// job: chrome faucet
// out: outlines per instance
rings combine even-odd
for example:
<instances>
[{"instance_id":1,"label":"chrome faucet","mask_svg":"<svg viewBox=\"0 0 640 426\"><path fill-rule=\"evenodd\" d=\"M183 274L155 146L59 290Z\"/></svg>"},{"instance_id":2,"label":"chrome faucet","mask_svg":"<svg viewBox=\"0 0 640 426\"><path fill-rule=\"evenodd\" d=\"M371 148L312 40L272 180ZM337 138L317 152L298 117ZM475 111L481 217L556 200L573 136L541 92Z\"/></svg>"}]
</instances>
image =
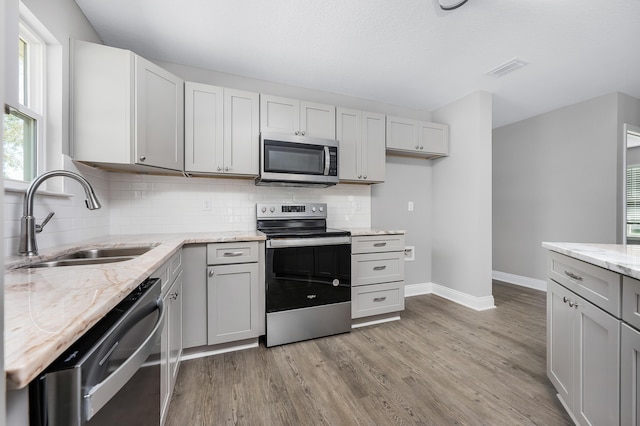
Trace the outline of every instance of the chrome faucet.
<instances>
[{"instance_id":1,"label":"chrome faucet","mask_svg":"<svg viewBox=\"0 0 640 426\"><path fill-rule=\"evenodd\" d=\"M47 222L50 220L55 212L51 212L40 226L36 224L36 219L33 215L33 205L35 193L40 184L49 178L59 176L72 178L81 184L85 192L87 199L84 201L88 209L93 210L101 208L101 205L97 198L91 185L85 178L76 173L63 170L55 170L41 174L32 181L25 194L23 206L23 215L21 219L21 227L19 253L28 256L33 256L38 254L38 250L36 240L36 234L42 231Z\"/></svg>"}]
</instances>

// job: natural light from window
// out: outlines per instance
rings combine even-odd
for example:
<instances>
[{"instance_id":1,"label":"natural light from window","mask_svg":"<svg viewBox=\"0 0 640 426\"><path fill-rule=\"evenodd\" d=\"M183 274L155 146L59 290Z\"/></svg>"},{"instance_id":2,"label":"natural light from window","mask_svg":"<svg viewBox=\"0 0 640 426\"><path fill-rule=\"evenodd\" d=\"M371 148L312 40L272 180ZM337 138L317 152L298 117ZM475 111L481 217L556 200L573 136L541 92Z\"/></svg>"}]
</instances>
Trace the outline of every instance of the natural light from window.
<instances>
[{"instance_id":1,"label":"natural light from window","mask_svg":"<svg viewBox=\"0 0 640 426\"><path fill-rule=\"evenodd\" d=\"M44 43L21 21L18 43L18 107L6 106L3 121L3 175L4 179L27 182L32 180L38 173L38 144L41 140L43 119L44 91Z\"/></svg>"}]
</instances>

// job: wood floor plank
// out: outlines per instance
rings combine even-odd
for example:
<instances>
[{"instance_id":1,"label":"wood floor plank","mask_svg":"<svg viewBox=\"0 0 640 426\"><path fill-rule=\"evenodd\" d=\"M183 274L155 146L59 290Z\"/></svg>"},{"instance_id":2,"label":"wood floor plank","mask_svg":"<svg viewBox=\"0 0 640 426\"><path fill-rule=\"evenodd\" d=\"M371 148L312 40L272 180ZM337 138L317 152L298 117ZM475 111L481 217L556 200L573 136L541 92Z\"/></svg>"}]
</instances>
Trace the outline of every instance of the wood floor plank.
<instances>
[{"instance_id":1,"label":"wood floor plank","mask_svg":"<svg viewBox=\"0 0 640 426\"><path fill-rule=\"evenodd\" d=\"M270 348L263 347L182 362L167 420L166 426L201 425L523 425L572 425L571 421L556 397L556 393L546 376L546 356L545 293L494 281L494 298L497 309L478 312L433 295L416 296L407 299L402 320L356 329L350 333Z\"/></svg>"}]
</instances>

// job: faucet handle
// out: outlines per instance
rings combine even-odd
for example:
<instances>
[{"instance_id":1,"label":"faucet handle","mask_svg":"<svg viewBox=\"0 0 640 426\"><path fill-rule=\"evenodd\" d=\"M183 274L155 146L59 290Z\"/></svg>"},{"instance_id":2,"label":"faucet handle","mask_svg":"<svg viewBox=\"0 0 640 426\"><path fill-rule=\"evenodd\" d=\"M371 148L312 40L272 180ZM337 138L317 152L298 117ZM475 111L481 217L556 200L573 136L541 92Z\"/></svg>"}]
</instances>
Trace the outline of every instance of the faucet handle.
<instances>
[{"instance_id":1,"label":"faucet handle","mask_svg":"<svg viewBox=\"0 0 640 426\"><path fill-rule=\"evenodd\" d=\"M50 221L53 216L54 216L55 212L51 211L43 221L41 224L36 224L35 227L36 233L38 233L42 232L47 223Z\"/></svg>"}]
</instances>

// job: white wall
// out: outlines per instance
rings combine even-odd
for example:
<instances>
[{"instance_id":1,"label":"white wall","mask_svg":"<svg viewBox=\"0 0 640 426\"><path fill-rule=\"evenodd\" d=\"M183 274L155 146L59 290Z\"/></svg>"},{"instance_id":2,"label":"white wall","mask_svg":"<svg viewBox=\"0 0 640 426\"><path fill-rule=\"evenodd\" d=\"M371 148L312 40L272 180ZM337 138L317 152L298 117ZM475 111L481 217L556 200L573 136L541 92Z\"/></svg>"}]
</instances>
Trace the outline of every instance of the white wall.
<instances>
[{"instance_id":1,"label":"white wall","mask_svg":"<svg viewBox=\"0 0 640 426\"><path fill-rule=\"evenodd\" d=\"M486 92L476 92L432 112L433 121L450 124L450 156L433 161L433 205L432 282L455 293L459 292L469 296L468 303L478 309L493 308L492 286L491 233L491 174L492 162L491 151L492 95Z\"/></svg>"},{"instance_id":2,"label":"white wall","mask_svg":"<svg viewBox=\"0 0 640 426\"><path fill-rule=\"evenodd\" d=\"M386 156L386 178L384 183L373 185L371 191L371 220L373 228L382 229L402 229L406 231L405 238L406 246L415 246L415 262L405 262L405 285L431 283L432 267L431 261L432 249L432 211L433 207L432 198L432 165L431 160L415 158L392 156ZM414 212L408 212L408 201L414 202Z\"/></svg>"},{"instance_id":3,"label":"white wall","mask_svg":"<svg viewBox=\"0 0 640 426\"><path fill-rule=\"evenodd\" d=\"M630 120L640 121L640 101L618 93L613 93L572 105L496 129L493 133L493 270L521 277L544 281L546 274L546 252L541 246L542 241L556 241L602 243L616 243L618 233L620 173L622 122Z\"/></svg>"}]
</instances>

